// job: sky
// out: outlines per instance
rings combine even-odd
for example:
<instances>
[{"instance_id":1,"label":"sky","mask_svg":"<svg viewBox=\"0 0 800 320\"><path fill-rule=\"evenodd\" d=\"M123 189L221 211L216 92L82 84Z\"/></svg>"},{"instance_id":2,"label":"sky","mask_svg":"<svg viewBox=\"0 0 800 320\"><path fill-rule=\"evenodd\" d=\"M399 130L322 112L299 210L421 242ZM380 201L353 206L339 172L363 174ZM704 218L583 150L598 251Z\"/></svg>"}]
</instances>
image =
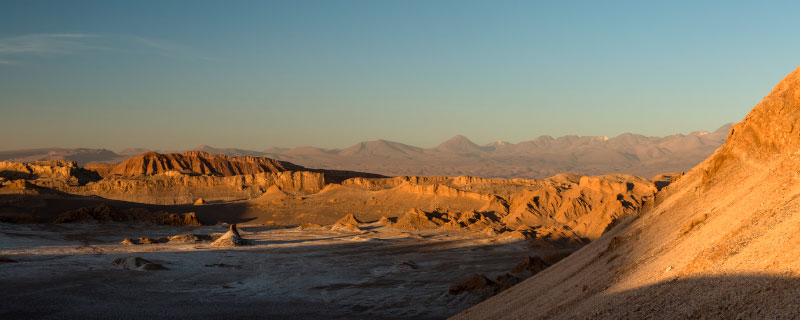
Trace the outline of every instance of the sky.
<instances>
[{"instance_id":1,"label":"sky","mask_svg":"<svg viewBox=\"0 0 800 320\"><path fill-rule=\"evenodd\" d=\"M459 133L480 144L501 140L517 143L540 136L587 135L612 137L627 132L658 136L702 130L712 131L726 123L740 121L780 79L800 65L800 3L756 1L372 1L166 1L0 1L0 150L53 147L181 149L204 145L262 150L272 147L313 146L338 149L366 140L386 139L429 148Z\"/></svg>"}]
</instances>

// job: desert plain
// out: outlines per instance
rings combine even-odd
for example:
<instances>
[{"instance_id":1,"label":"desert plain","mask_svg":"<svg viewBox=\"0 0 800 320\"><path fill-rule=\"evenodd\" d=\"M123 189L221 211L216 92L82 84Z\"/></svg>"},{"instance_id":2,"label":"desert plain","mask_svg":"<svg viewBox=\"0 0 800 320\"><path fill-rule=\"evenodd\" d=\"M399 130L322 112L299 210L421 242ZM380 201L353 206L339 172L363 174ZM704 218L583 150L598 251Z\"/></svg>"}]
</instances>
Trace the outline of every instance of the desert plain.
<instances>
[{"instance_id":1,"label":"desert plain","mask_svg":"<svg viewBox=\"0 0 800 320\"><path fill-rule=\"evenodd\" d=\"M800 2L712 1L212 1L0 0L0 319L387 319L391 320L620 319L800 319L800 68L797 61Z\"/></svg>"},{"instance_id":2,"label":"desert plain","mask_svg":"<svg viewBox=\"0 0 800 320\"><path fill-rule=\"evenodd\" d=\"M0 161L2 212L0 252L4 274L3 316L15 318L91 318L101 314L115 318L168 317L210 318L228 315L285 318L444 318L453 315L544 270L601 235L610 226L654 204L658 192L681 174L658 175L653 180L620 173L594 177L563 173L546 179L455 177L386 176L362 172L308 168L264 157L226 155L192 151L168 154L146 152L116 164L97 163L80 166L75 161L51 160L24 162Z\"/></svg>"}]
</instances>

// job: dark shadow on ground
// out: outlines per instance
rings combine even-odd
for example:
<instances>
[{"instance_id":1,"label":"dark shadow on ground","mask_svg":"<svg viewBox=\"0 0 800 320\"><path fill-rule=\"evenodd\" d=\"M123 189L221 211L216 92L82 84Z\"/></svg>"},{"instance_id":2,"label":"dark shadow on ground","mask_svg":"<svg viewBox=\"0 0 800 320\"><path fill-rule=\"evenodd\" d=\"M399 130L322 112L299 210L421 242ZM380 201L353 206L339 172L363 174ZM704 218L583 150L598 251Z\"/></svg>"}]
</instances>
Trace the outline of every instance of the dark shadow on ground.
<instances>
[{"instance_id":1,"label":"dark shadow on ground","mask_svg":"<svg viewBox=\"0 0 800 320\"><path fill-rule=\"evenodd\" d=\"M239 203L230 203L196 206L191 204L173 205L159 205L108 199L97 196L87 196L71 194L45 187L36 187L37 194L0 194L0 217L32 217L41 222L51 222L60 214L64 212L105 203L116 209L143 208L153 211L162 211L179 214L195 212L199 221L202 225L213 225L220 222L229 223L243 223L257 219L253 217L245 217L247 205Z\"/></svg>"},{"instance_id":2,"label":"dark shadow on ground","mask_svg":"<svg viewBox=\"0 0 800 320\"><path fill-rule=\"evenodd\" d=\"M626 291L609 294L600 293L595 296L550 312L546 318L571 319L720 319L796 319L800 313L800 278L787 276L748 274L730 276L707 276L672 280ZM548 314L547 309L540 312L531 311L539 315ZM592 311L585 313L575 311L587 308Z\"/></svg>"}]
</instances>

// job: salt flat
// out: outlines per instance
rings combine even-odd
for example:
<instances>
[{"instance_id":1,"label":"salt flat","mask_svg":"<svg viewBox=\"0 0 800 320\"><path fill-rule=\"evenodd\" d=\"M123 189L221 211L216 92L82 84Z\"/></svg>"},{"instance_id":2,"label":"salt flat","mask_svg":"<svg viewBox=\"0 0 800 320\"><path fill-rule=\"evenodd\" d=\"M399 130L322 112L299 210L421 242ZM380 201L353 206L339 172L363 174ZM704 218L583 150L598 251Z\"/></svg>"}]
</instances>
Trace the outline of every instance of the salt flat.
<instances>
[{"instance_id":1,"label":"salt flat","mask_svg":"<svg viewBox=\"0 0 800 320\"><path fill-rule=\"evenodd\" d=\"M124 245L118 244L123 238L158 237L185 233L208 234L225 232L227 225L194 228L122 224L78 224L65 225L38 225L0 224L0 255L18 262L0 264L0 288L0 317L75 318L117 318L170 317L215 318L231 314L238 317L315 318L444 318L476 303L470 295L449 295L448 287L478 273L491 276L505 273L527 256L558 254L566 249L531 249L521 242L509 243L498 242L496 238L463 231L400 232L374 224L364 224L365 234L353 234L324 230L271 229L262 227L240 228L241 236L250 240L253 245L230 248L217 248L208 243ZM152 271L126 270L112 263L116 258L137 256L165 266L168 270Z\"/></svg>"}]
</instances>

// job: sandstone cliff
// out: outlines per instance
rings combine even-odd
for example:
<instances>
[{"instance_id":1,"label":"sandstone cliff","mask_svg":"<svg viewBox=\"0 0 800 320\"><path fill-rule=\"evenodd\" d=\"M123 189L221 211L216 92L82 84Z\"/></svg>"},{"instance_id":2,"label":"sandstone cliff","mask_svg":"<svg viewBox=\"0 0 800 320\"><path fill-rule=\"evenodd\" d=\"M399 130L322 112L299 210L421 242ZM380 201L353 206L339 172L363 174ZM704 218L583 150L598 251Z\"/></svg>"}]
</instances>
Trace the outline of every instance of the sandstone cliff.
<instances>
[{"instance_id":1,"label":"sandstone cliff","mask_svg":"<svg viewBox=\"0 0 800 320\"><path fill-rule=\"evenodd\" d=\"M27 163L0 163L4 177L11 179L3 184L2 192L12 194L43 194L38 188L49 188L65 194L89 196L146 204L165 205L193 204L203 198L202 204L249 200L245 205L270 216L295 215L288 221L325 223L344 212L357 212L376 219L384 215L402 217L413 209L426 214L416 217L431 220L438 228L480 231L489 226L489 233L508 233L503 237L524 240L531 238L525 228L564 227L578 238L597 238L610 225L652 203L657 189L651 180L625 175L613 175L594 177L564 174L541 180L527 179L489 179L466 176L450 177L422 177L408 176L388 178L358 172L306 169L302 171L284 171L300 167L266 158L252 157L231 157L190 151L184 154L166 154L146 153L114 167L106 174L102 168L92 167L105 174L102 180L95 171L85 170L69 162ZM468 221L475 215L483 224ZM302 221L303 216L315 217L313 221Z\"/></svg>"},{"instance_id":2,"label":"sandstone cliff","mask_svg":"<svg viewBox=\"0 0 800 320\"><path fill-rule=\"evenodd\" d=\"M183 204L194 203L199 197L209 201L227 201L257 198L263 194L272 186L276 186L283 190L295 193L317 193L325 186L325 179L324 174L304 171L298 172L271 172L220 177L215 176L187 174L175 171L168 171L160 174L134 177L126 177L110 175L102 180L88 184L84 186L65 189L65 191L76 194L101 196L105 198L152 204Z\"/></svg>"},{"instance_id":3,"label":"sandstone cliff","mask_svg":"<svg viewBox=\"0 0 800 320\"><path fill-rule=\"evenodd\" d=\"M597 238L605 231L606 227L626 215L638 212L648 201L652 201L657 189L651 181L633 176L621 175L609 175L597 177L581 177L577 184L569 184L558 186L553 185L512 195L509 199L509 214L503 218L504 223L512 227L523 225L533 226L542 225L548 226L561 225L568 226L580 235L590 238Z\"/></svg>"},{"instance_id":4,"label":"sandstone cliff","mask_svg":"<svg viewBox=\"0 0 800 320\"><path fill-rule=\"evenodd\" d=\"M512 230L522 226L537 227L565 226L579 237L593 239L599 237L608 226L629 215L639 213L643 207L653 202L658 189L651 180L627 175L611 175L591 177L563 174L543 180L523 179L504 180L476 178L467 176L455 177L400 177L380 179L355 178L344 181L343 186L375 192L385 198L381 203L386 206L393 205L400 201L405 205L418 210L416 215L403 214L399 218L404 221L412 217L416 220L425 219L429 221L420 225L441 227L447 225L440 221L457 221L458 219L447 215L458 215L469 209L458 205L469 202L473 210L490 215L497 224L504 227L494 229L501 232L505 227ZM432 208L428 197L435 197L437 206ZM404 198L403 194L411 195ZM378 201L382 199L373 197Z\"/></svg>"},{"instance_id":5,"label":"sandstone cliff","mask_svg":"<svg viewBox=\"0 0 800 320\"><path fill-rule=\"evenodd\" d=\"M229 176L270 172L301 171L305 168L290 163L263 157L242 156L238 157L231 157L224 155L215 155L199 151L191 151L181 154L161 154L153 152L148 152L129 159L112 168L108 174L126 176L153 175L173 171L205 175L224 176Z\"/></svg>"},{"instance_id":6,"label":"sandstone cliff","mask_svg":"<svg viewBox=\"0 0 800 320\"><path fill-rule=\"evenodd\" d=\"M36 180L38 185L45 187L53 187L76 186L85 184L92 181L100 180L100 176L94 172L80 167L73 161L54 160L52 161L37 161L28 163L24 163L5 161L0 161L0 177L7 179L17 179Z\"/></svg>"}]
</instances>

